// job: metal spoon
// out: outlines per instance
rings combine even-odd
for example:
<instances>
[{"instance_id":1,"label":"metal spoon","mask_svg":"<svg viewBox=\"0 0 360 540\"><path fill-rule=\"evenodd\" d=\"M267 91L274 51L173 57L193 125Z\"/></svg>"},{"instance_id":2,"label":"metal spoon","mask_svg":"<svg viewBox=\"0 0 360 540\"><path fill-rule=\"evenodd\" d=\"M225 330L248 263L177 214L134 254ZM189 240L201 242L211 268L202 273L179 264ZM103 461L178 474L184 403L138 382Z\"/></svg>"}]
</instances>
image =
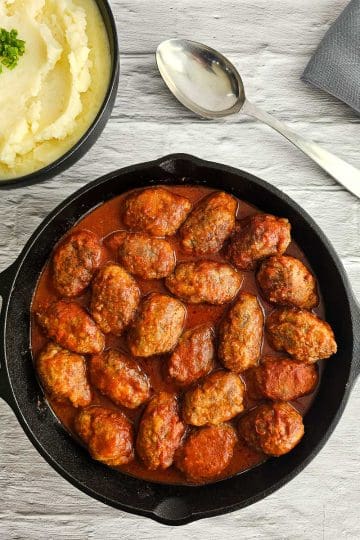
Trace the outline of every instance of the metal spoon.
<instances>
[{"instance_id":1,"label":"metal spoon","mask_svg":"<svg viewBox=\"0 0 360 540\"><path fill-rule=\"evenodd\" d=\"M216 119L240 112L240 111L265 123L280 133L312 159L338 182L355 195L360 198L360 171L351 165L321 147L316 143L295 133L284 124L249 102L245 95L244 87L240 74L230 61L215 50L200 43L182 39L172 39L162 42L158 47L156 55L158 67L162 77L170 90L181 103L195 113L205 118Z\"/></svg>"}]
</instances>

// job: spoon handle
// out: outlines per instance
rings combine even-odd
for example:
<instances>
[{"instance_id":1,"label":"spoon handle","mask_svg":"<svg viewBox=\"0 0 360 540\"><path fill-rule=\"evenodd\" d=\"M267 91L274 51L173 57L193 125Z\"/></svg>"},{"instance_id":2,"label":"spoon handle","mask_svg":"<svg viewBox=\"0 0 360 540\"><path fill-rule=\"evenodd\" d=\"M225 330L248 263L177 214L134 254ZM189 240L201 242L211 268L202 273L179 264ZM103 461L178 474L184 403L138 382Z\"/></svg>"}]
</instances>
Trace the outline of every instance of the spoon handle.
<instances>
[{"instance_id":1,"label":"spoon handle","mask_svg":"<svg viewBox=\"0 0 360 540\"><path fill-rule=\"evenodd\" d=\"M263 122L273 128L301 150L312 159L339 183L343 185L346 189L355 195L360 199L360 170L351 165L335 155L331 153L309 139L307 139L288 128L285 124L281 122L266 112L246 100L242 109L242 112Z\"/></svg>"}]
</instances>

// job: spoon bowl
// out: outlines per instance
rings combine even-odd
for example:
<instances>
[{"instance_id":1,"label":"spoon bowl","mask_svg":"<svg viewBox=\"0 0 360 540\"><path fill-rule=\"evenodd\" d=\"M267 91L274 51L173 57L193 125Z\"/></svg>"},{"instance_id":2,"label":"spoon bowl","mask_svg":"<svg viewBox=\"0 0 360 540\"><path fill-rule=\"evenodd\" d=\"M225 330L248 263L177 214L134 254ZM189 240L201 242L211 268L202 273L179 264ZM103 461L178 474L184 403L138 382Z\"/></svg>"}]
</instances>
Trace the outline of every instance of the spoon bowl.
<instances>
[{"instance_id":1,"label":"spoon bowl","mask_svg":"<svg viewBox=\"0 0 360 540\"><path fill-rule=\"evenodd\" d=\"M240 74L232 63L217 51L203 44L193 41L182 39L171 39L163 42L158 46L156 55L157 63L161 76L172 93L183 105L201 117L212 119L217 119L241 112L257 119L271 127L296 146L349 191L360 198L360 171L340 158L329 152L314 142L296 133L271 115L249 102L245 95L244 87Z\"/></svg>"},{"instance_id":2,"label":"spoon bowl","mask_svg":"<svg viewBox=\"0 0 360 540\"><path fill-rule=\"evenodd\" d=\"M205 118L221 118L239 112L245 102L245 95L244 86L240 75L231 62L221 54L207 46L197 42L181 39L171 39L163 42L159 45L156 54L157 64L162 77L170 90L181 103L195 113Z\"/></svg>"}]
</instances>

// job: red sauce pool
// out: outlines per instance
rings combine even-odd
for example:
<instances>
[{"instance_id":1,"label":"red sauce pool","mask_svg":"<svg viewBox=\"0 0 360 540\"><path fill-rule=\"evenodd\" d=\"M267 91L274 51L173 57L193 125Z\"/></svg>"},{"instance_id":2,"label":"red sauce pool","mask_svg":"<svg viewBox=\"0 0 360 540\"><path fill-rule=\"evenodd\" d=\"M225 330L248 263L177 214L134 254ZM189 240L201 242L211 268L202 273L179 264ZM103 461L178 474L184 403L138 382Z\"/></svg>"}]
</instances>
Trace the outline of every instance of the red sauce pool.
<instances>
[{"instance_id":1,"label":"red sauce pool","mask_svg":"<svg viewBox=\"0 0 360 540\"><path fill-rule=\"evenodd\" d=\"M75 225L72 230L81 229L88 229L103 238L114 232L125 228L122 222L120 209L123 199L131 192L128 192L101 205L88 214ZM174 466L164 471L148 471L137 458L133 462L125 466L118 467L121 471L143 479L170 484L188 484L183 475ZM222 479L252 468L265 460L264 455L246 446L243 442L238 441L233 458L229 466L223 474ZM211 324L216 328L229 306L213 306L202 304L198 305L187 305L187 329L204 323ZM164 355L148 359L136 359L149 377L154 393L163 390L178 392L181 400L181 390L163 377ZM36 312L39 307L61 299L52 286L51 265L48 263L41 273L33 299L32 312ZM71 405L56 402L47 396L48 401L55 414L66 429L78 440L73 431L73 423L77 410ZM173 192L186 197L194 204L214 190L197 186L174 186L165 186ZM266 315L274 308L261 297L253 272L243 272L244 278L241 290L257 295ZM92 404L100 404L123 411L134 423L136 427L144 407L132 411L115 405L92 387L94 399ZM32 315L31 334L31 348L34 361L48 340ZM190 256L182 251L175 236L170 238L176 252L177 262L202 259L225 261L221 254L199 257ZM143 295L156 291L167 292L162 280L145 280L137 279ZM293 402L294 407L302 414L306 413L315 397L318 390ZM238 217L242 218L260 212L257 208L238 199ZM310 266L299 246L292 241L286 253L300 259L308 268ZM106 346L127 350L124 338L108 335L106 339ZM263 346L263 354L282 355L270 347L265 334ZM104 247L104 263L108 261L116 261L116 253ZM87 307L89 300L89 292L75 300ZM319 317L324 318L323 301L314 311ZM246 409L256 404L245 398ZM318 363L321 378L322 361Z\"/></svg>"}]
</instances>

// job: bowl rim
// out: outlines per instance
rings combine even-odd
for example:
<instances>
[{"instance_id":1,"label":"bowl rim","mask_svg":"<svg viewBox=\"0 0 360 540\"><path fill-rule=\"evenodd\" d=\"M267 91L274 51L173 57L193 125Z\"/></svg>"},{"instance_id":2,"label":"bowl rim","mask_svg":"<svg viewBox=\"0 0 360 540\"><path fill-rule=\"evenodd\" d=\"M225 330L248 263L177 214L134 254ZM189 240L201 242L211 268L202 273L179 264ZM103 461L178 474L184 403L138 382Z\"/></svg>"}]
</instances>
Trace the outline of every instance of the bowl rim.
<instances>
[{"instance_id":1,"label":"bowl rim","mask_svg":"<svg viewBox=\"0 0 360 540\"><path fill-rule=\"evenodd\" d=\"M106 93L99 109L91 124L76 143L63 154L54 161L42 168L30 173L17 177L1 180L0 178L0 191L4 188L10 189L42 182L51 178L63 171L69 168L77 161L87 153L88 148L83 155L75 156L87 142L95 135L95 139L91 145L95 143L100 135L95 133L98 128L101 120L108 110L112 100L115 89L117 90L120 69L119 56L119 42L115 19L110 5L109 0L94 0L99 10L107 32L110 49L111 59L111 72ZM108 18L108 25L105 21L105 18L99 6L101 2ZM67 166L68 160L70 162Z\"/></svg>"}]
</instances>

